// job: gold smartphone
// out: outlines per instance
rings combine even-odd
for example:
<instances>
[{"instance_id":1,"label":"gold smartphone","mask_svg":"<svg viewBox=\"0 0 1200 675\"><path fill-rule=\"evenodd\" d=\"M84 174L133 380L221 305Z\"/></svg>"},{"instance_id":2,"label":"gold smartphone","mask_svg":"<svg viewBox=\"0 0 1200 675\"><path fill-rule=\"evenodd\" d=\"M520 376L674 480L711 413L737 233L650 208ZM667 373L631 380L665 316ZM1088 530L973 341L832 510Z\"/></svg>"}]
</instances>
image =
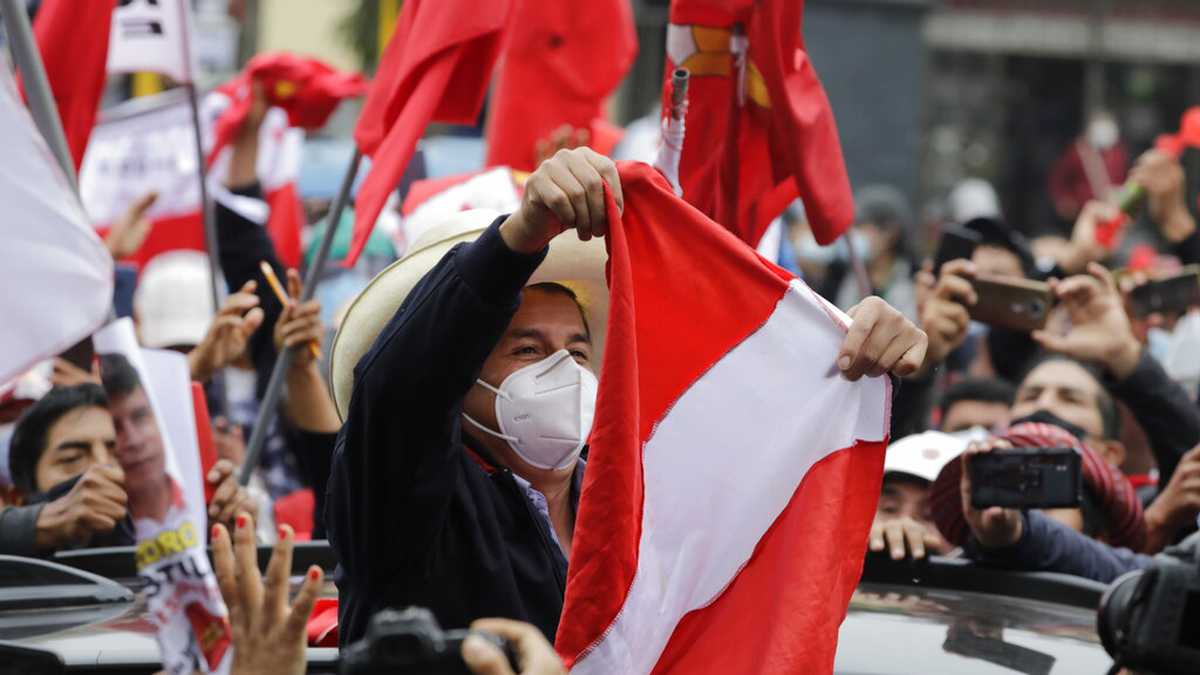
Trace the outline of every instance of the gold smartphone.
<instances>
[{"instance_id":1,"label":"gold smartphone","mask_svg":"<svg viewBox=\"0 0 1200 675\"><path fill-rule=\"evenodd\" d=\"M1054 305L1054 297L1048 283L1024 279L981 276L974 280L973 285L978 300L968 311L972 319L994 326L1022 332L1029 332L1044 328L1051 309Z\"/></svg>"}]
</instances>

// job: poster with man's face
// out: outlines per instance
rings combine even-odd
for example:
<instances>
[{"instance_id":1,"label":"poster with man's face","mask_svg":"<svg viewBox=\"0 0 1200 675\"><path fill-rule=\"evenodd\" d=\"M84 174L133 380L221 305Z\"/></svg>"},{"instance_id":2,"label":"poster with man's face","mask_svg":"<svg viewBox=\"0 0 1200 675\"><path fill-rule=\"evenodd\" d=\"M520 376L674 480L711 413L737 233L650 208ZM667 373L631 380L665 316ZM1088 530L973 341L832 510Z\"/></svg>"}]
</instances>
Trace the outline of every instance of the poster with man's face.
<instances>
[{"instance_id":1,"label":"poster with man's face","mask_svg":"<svg viewBox=\"0 0 1200 675\"><path fill-rule=\"evenodd\" d=\"M166 673L227 673L232 659L230 631L226 612L205 551L207 525L186 357L173 352L139 348L131 320L121 319L103 329L93 337L116 434L116 458L124 472L129 513L134 522L137 540L136 556L139 574L146 582L146 603L155 626Z\"/></svg>"}]
</instances>

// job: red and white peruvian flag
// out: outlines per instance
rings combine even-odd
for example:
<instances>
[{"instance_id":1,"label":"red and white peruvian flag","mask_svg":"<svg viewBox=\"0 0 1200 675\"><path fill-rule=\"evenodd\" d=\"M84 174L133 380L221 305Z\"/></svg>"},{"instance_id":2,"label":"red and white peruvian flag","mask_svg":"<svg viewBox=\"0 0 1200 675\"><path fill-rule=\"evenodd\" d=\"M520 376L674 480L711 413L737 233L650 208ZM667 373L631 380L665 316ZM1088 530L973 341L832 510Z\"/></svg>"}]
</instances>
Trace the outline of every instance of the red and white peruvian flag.
<instances>
[{"instance_id":1,"label":"red and white peruvian flag","mask_svg":"<svg viewBox=\"0 0 1200 675\"><path fill-rule=\"evenodd\" d=\"M646 164L620 165L625 211L619 216L610 196L610 317L588 464L577 518L565 602L555 645L573 673L831 673L838 630L861 572L868 530L878 498L890 415L890 383L886 377L847 381L834 364L850 319L788 273L764 260L730 233L675 196L666 180Z\"/></svg>"}]
</instances>

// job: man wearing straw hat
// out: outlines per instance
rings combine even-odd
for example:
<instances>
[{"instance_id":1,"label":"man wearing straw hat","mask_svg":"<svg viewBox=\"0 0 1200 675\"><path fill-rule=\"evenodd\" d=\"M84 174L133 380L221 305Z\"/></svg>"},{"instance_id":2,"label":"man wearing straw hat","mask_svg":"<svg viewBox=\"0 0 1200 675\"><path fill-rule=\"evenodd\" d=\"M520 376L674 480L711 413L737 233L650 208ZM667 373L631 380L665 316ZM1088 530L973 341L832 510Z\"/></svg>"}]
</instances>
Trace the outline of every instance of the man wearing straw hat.
<instances>
[{"instance_id":1,"label":"man wearing straw hat","mask_svg":"<svg viewBox=\"0 0 1200 675\"><path fill-rule=\"evenodd\" d=\"M384 607L426 606L445 627L461 627L482 616L503 616L533 623L552 641L561 611L584 462L580 457L591 426L608 311L605 278L605 184L619 209L624 207L615 164L587 148L559 151L528 178L519 210L508 216L481 210L459 212L417 238L406 256L379 274L349 308L332 348L331 377L335 401L344 424L333 455L326 513L330 541L339 559L340 639L343 646L362 637L371 616ZM918 329L876 298L876 311L858 314L867 330L842 367L848 378L893 369L909 346L925 339ZM572 228L578 236L557 237Z\"/></svg>"}]
</instances>

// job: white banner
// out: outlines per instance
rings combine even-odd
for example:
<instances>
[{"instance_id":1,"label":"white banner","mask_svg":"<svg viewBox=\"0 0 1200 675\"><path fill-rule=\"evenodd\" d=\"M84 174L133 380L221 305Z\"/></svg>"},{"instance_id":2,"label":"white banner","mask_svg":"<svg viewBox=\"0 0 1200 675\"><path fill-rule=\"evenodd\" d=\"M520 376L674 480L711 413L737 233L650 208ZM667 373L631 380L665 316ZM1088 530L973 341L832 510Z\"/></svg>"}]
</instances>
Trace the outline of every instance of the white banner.
<instances>
[{"instance_id":1,"label":"white banner","mask_svg":"<svg viewBox=\"0 0 1200 675\"><path fill-rule=\"evenodd\" d=\"M33 123L16 90L10 69L0 62L0 178L0 285L6 290L0 297L0 316L5 317L4 329L0 331L0 382L8 382L35 363L66 350L91 333L105 321L112 303L113 269L111 256L92 228L83 208Z\"/></svg>"},{"instance_id":2,"label":"white banner","mask_svg":"<svg viewBox=\"0 0 1200 675\"><path fill-rule=\"evenodd\" d=\"M186 0L119 0L112 16L107 69L109 73L156 72L170 77L179 83L192 82L194 70L189 46L193 40Z\"/></svg>"},{"instance_id":3,"label":"white banner","mask_svg":"<svg viewBox=\"0 0 1200 675\"><path fill-rule=\"evenodd\" d=\"M189 105L181 90L171 90L158 95L136 99L105 111L92 132L80 171L79 185L82 201L95 224L107 224L119 217L133 201L152 190L160 196L148 214L153 219L190 214L200 211L198 164ZM257 169L264 190L269 191L294 180L298 175L304 137L303 131L287 127L286 112L271 108L261 128ZM228 100L223 94L213 93L206 96L201 107L202 135L207 146L213 121ZM209 184L217 191L225 173L228 154L226 150L210 171Z\"/></svg>"},{"instance_id":4,"label":"white banner","mask_svg":"<svg viewBox=\"0 0 1200 675\"><path fill-rule=\"evenodd\" d=\"M162 102L144 112L103 116L92 132L79 175L80 194L88 213L96 224L109 224L126 211L129 205L149 191L155 191L160 195L148 214L152 218L180 215L200 211L200 195L198 179L198 162L187 98L174 94L153 97Z\"/></svg>"},{"instance_id":5,"label":"white banner","mask_svg":"<svg viewBox=\"0 0 1200 675\"><path fill-rule=\"evenodd\" d=\"M164 672L176 675L227 673L233 658L231 635L226 610L205 551L207 522L187 362L183 354L139 348L130 318L116 321L93 335L94 345L102 364L115 353L123 357L137 374L134 392L110 395L110 408L119 427L135 426L139 444L134 450L118 447L117 456L124 466L129 513L134 520L137 540L136 557L139 576L147 583L144 595L149 618L155 624Z\"/></svg>"}]
</instances>

